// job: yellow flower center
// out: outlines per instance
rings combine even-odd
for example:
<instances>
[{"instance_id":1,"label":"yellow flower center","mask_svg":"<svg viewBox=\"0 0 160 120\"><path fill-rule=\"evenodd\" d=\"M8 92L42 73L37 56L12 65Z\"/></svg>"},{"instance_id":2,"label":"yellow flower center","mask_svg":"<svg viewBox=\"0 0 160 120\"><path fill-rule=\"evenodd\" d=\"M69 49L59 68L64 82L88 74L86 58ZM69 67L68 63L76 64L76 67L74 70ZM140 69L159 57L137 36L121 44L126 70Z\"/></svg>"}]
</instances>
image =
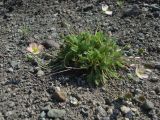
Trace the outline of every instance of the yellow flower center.
<instances>
[{"instance_id":1,"label":"yellow flower center","mask_svg":"<svg viewBox=\"0 0 160 120\"><path fill-rule=\"evenodd\" d=\"M39 49L36 47L31 48L33 49L33 53L35 53L39 52Z\"/></svg>"}]
</instances>

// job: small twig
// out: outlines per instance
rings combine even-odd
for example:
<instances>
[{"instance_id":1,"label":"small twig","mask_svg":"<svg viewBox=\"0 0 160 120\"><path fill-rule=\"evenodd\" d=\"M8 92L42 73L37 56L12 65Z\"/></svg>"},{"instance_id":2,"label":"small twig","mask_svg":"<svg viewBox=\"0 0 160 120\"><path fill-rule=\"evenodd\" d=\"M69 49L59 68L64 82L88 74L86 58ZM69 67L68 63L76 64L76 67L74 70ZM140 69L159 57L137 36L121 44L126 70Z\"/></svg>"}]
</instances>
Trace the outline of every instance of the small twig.
<instances>
[{"instance_id":1,"label":"small twig","mask_svg":"<svg viewBox=\"0 0 160 120\"><path fill-rule=\"evenodd\" d=\"M58 72L53 73L52 75L54 75L66 72L72 70L70 69L65 69L67 70L63 70Z\"/></svg>"}]
</instances>

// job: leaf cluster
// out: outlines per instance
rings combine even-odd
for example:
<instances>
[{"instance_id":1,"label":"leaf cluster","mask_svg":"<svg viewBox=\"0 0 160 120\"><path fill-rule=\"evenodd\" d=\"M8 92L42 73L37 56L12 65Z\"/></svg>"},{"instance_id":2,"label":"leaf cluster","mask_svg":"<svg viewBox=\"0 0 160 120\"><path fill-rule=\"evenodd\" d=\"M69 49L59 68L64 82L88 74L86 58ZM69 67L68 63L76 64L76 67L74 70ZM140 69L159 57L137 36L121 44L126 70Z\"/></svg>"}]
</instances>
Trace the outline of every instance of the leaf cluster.
<instances>
[{"instance_id":1,"label":"leaf cluster","mask_svg":"<svg viewBox=\"0 0 160 120\"><path fill-rule=\"evenodd\" d=\"M117 77L117 68L119 68L123 66L122 52L116 44L115 40L111 37L106 35L102 32L97 32L94 34L89 33L91 32L84 32L77 35L69 35L65 37L64 38L64 44L62 47L58 56L58 60L62 61L64 69L68 68L69 69L85 69L88 71L87 76L87 80L92 83L99 85L103 84L109 79L115 77Z\"/></svg>"}]
</instances>

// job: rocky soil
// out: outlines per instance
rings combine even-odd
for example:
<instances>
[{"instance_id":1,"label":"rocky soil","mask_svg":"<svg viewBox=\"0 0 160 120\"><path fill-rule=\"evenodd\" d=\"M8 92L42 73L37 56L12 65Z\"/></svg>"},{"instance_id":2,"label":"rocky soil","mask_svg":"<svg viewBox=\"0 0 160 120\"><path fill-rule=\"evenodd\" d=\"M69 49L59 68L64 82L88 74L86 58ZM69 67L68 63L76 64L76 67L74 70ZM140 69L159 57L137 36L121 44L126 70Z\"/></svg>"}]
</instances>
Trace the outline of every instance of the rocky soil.
<instances>
[{"instance_id":1,"label":"rocky soil","mask_svg":"<svg viewBox=\"0 0 160 120\"><path fill-rule=\"evenodd\" d=\"M4 0L4 2L1 0L0 3L0 120L50 120L54 119L58 120L62 119L67 120L158 120L160 117L160 0L124 0L123 4L119 6L116 0L44 0ZM62 76L51 76L51 72L48 76L49 71L44 70L36 67L27 62L25 56L27 53L26 48L28 44L33 38L40 42L48 41L50 38L52 41L50 47L55 47L53 42L62 43L60 35L75 32L77 33L85 30L96 31L97 29L109 33L116 37L118 43L121 47L125 46L124 55L128 57L133 56L140 57L140 62L148 65L152 71L152 75L147 79L139 79L132 70L123 75L125 76L123 80L110 80L107 85L103 87L98 87L89 86L86 81L81 78L72 78L61 75ZM102 4L107 4L112 12L113 10L113 15L111 16L104 14L101 9Z\"/></svg>"}]
</instances>

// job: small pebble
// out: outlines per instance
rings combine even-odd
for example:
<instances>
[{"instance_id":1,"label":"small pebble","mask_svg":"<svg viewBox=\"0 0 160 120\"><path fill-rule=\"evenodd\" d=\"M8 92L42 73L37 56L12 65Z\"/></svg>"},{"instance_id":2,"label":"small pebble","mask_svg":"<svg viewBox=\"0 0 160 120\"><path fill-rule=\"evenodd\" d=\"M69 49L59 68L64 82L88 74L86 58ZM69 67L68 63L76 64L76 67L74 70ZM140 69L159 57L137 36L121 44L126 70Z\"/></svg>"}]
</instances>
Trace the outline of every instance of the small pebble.
<instances>
[{"instance_id":1,"label":"small pebble","mask_svg":"<svg viewBox=\"0 0 160 120\"><path fill-rule=\"evenodd\" d=\"M42 70L38 70L37 75L39 77L43 76L45 74Z\"/></svg>"},{"instance_id":2,"label":"small pebble","mask_svg":"<svg viewBox=\"0 0 160 120\"><path fill-rule=\"evenodd\" d=\"M66 93L61 89L59 88L61 87L56 87L55 86L54 91L52 95L53 98L57 100L55 101L61 102L65 102L67 100L66 95Z\"/></svg>"},{"instance_id":3,"label":"small pebble","mask_svg":"<svg viewBox=\"0 0 160 120\"><path fill-rule=\"evenodd\" d=\"M83 106L81 110L81 115L82 113L83 117L88 117L89 113L89 108L87 106Z\"/></svg>"},{"instance_id":4,"label":"small pebble","mask_svg":"<svg viewBox=\"0 0 160 120\"><path fill-rule=\"evenodd\" d=\"M40 114L40 118L45 118L46 116L46 114L43 110Z\"/></svg>"},{"instance_id":5,"label":"small pebble","mask_svg":"<svg viewBox=\"0 0 160 120\"><path fill-rule=\"evenodd\" d=\"M103 117L104 117L108 114L107 113L104 108L101 107L103 106L98 106L96 109L96 113Z\"/></svg>"},{"instance_id":6,"label":"small pebble","mask_svg":"<svg viewBox=\"0 0 160 120\"><path fill-rule=\"evenodd\" d=\"M159 80L159 76L155 75L151 75L150 78L150 82L158 82Z\"/></svg>"},{"instance_id":7,"label":"small pebble","mask_svg":"<svg viewBox=\"0 0 160 120\"><path fill-rule=\"evenodd\" d=\"M8 68L8 72L12 72L10 73L14 72L13 68L9 67L11 68Z\"/></svg>"},{"instance_id":8,"label":"small pebble","mask_svg":"<svg viewBox=\"0 0 160 120\"><path fill-rule=\"evenodd\" d=\"M78 100L74 97L70 96L70 103L75 106L78 105Z\"/></svg>"},{"instance_id":9,"label":"small pebble","mask_svg":"<svg viewBox=\"0 0 160 120\"><path fill-rule=\"evenodd\" d=\"M158 94L160 93L160 87L158 86L157 85L154 89L157 95Z\"/></svg>"},{"instance_id":10,"label":"small pebble","mask_svg":"<svg viewBox=\"0 0 160 120\"><path fill-rule=\"evenodd\" d=\"M147 111L148 111L153 109L154 107L154 105L151 101L147 100L143 103L142 108Z\"/></svg>"},{"instance_id":11,"label":"small pebble","mask_svg":"<svg viewBox=\"0 0 160 120\"><path fill-rule=\"evenodd\" d=\"M60 45L56 42L53 40L47 40L42 43L45 47L47 49L52 48L59 49L60 47Z\"/></svg>"},{"instance_id":12,"label":"small pebble","mask_svg":"<svg viewBox=\"0 0 160 120\"><path fill-rule=\"evenodd\" d=\"M49 116L47 117L54 118L63 118L65 116L66 112L66 111L62 109L63 110L59 109L50 109L47 114Z\"/></svg>"},{"instance_id":13,"label":"small pebble","mask_svg":"<svg viewBox=\"0 0 160 120\"><path fill-rule=\"evenodd\" d=\"M120 110L123 111L121 112L125 114L131 111L131 109L129 107L123 106L121 108L120 106Z\"/></svg>"}]
</instances>

